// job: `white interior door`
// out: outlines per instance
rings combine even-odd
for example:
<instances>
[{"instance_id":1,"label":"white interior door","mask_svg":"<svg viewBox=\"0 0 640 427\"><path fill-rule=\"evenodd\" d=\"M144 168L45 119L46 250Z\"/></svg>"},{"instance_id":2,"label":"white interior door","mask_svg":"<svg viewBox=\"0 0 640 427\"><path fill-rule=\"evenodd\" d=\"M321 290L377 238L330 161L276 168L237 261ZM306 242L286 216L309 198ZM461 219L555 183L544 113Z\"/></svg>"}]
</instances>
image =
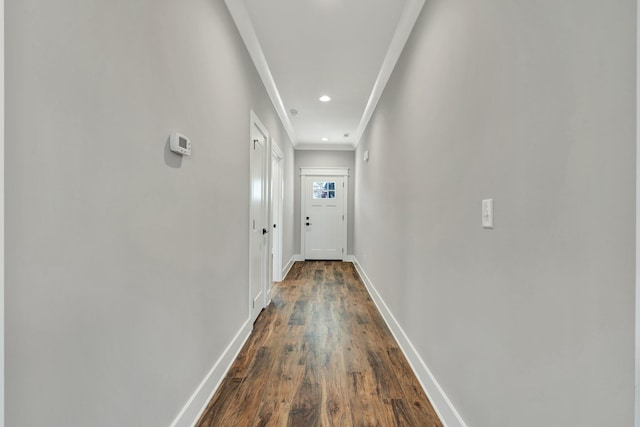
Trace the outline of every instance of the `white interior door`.
<instances>
[{"instance_id":1,"label":"white interior door","mask_svg":"<svg viewBox=\"0 0 640 427\"><path fill-rule=\"evenodd\" d=\"M282 281L282 231L283 213L282 209L283 201L283 179L282 166L283 156L277 145L272 144L272 165L271 172L272 198L271 202L272 210L272 272L273 270L272 280L276 282Z\"/></svg>"},{"instance_id":2,"label":"white interior door","mask_svg":"<svg viewBox=\"0 0 640 427\"><path fill-rule=\"evenodd\" d=\"M304 236L304 253L305 259L340 260L344 259L346 230L345 205L344 197L345 193L345 178L341 176L304 176L303 180L305 201L303 212L302 225Z\"/></svg>"},{"instance_id":3,"label":"white interior door","mask_svg":"<svg viewBox=\"0 0 640 427\"><path fill-rule=\"evenodd\" d=\"M265 300L268 270L267 262L269 253L268 238L269 222L267 208L267 179L266 168L268 132L253 113L251 124L250 167L250 270L250 320L255 320L265 305Z\"/></svg>"}]
</instances>

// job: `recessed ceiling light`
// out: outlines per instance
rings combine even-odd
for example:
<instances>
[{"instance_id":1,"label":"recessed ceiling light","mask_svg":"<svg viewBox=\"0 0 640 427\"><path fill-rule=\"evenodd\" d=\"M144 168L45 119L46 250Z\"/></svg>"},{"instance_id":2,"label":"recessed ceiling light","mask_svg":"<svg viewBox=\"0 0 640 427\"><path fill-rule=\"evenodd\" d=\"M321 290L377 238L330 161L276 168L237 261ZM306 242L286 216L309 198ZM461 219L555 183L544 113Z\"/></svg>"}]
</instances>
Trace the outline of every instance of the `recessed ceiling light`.
<instances>
[{"instance_id":1,"label":"recessed ceiling light","mask_svg":"<svg viewBox=\"0 0 640 427\"><path fill-rule=\"evenodd\" d=\"M327 96L328 95L324 95L319 98L319 101L323 102L327 102L331 101L331 97Z\"/></svg>"},{"instance_id":2,"label":"recessed ceiling light","mask_svg":"<svg viewBox=\"0 0 640 427\"><path fill-rule=\"evenodd\" d=\"M296 109L292 109L294 108L290 109L290 112L292 116L294 116L298 115L298 110Z\"/></svg>"},{"instance_id":3,"label":"recessed ceiling light","mask_svg":"<svg viewBox=\"0 0 640 427\"><path fill-rule=\"evenodd\" d=\"M322 138L323 143L324 142L328 142L329 140L329 139L325 137L326 138Z\"/></svg>"}]
</instances>

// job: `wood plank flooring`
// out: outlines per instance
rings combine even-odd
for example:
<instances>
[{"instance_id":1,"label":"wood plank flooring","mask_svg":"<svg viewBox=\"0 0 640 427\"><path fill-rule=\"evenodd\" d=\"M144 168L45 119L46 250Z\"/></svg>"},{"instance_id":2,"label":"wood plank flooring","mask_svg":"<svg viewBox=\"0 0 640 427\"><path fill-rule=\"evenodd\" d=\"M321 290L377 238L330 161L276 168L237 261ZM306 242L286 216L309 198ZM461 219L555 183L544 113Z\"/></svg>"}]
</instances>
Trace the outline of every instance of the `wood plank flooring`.
<instances>
[{"instance_id":1,"label":"wood plank flooring","mask_svg":"<svg viewBox=\"0 0 640 427\"><path fill-rule=\"evenodd\" d=\"M367 427L372 426L443 426L402 353L360 280L352 264L334 261L296 262L285 281L278 284L271 304L261 313L247 342L198 422L197 427L223 426L228 427L288 426L292 427L339 426Z\"/></svg>"}]
</instances>

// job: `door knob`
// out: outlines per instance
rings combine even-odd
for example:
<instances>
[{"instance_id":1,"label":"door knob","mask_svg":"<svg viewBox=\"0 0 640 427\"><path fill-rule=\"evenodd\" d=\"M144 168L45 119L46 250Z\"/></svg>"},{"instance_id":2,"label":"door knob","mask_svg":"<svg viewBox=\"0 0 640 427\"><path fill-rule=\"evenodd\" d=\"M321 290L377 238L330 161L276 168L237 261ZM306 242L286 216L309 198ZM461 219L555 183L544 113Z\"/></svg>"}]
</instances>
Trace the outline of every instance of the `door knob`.
<instances>
[{"instance_id":1,"label":"door knob","mask_svg":"<svg viewBox=\"0 0 640 427\"><path fill-rule=\"evenodd\" d=\"M311 225L311 223L307 222L306 223L307 226Z\"/></svg>"},{"instance_id":2,"label":"door knob","mask_svg":"<svg viewBox=\"0 0 640 427\"><path fill-rule=\"evenodd\" d=\"M265 228L262 229L262 234L264 235L268 233L268 230Z\"/></svg>"}]
</instances>

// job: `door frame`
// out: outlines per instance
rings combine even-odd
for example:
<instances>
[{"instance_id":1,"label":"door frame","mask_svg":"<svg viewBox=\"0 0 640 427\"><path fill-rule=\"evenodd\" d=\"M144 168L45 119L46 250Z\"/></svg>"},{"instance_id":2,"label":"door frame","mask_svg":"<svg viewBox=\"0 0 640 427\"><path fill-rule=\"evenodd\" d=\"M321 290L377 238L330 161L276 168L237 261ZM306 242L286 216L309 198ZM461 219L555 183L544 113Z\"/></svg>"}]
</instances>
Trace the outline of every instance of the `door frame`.
<instances>
[{"instance_id":1,"label":"door frame","mask_svg":"<svg viewBox=\"0 0 640 427\"><path fill-rule=\"evenodd\" d=\"M313 176L328 176L344 178L343 205L344 216L343 227L343 244L344 252L342 255L343 262L347 257L348 251L348 203L349 175L350 169L338 167L300 167L300 229L301 243L300 250L304 259L306 255L305 234L305 204L306 206L305 181L306 177Z\"/></svg>"},{"instance_id":2,"label":"door frame","mask_svg":"<svg viewBox=\"0 0 640 427\"><path fill-rule=\"evenodd\" d=\"M283 211L284 201L284 184L283 173L284 153L278 145L272 138L271 145L272 151L271 159L270 184L271 194L269 199L271 206L270 205L271 220L270 224L276 224L276 228L272 228L271 243L273 257L273 261L271 264L272 272L270 280L271 287L273 282L278 282L283 281L282 272L283 230L283 225L284 215ZM278 175L274 177L274 170L273 166L277 161L279 171Z\"/></svg>"},{"instance_id":3,"label":"door frame","mask_svg":"<svg viewBox=\"0 0 640 427\"><path fill-rule=\"evenodd\" d=\"M635 367L634 396L635 418L634 423L635 427L640 427L640 270L640 170L640 95L640 1L636 1L636 8L637 13L636 20L636 164L636 209L635 234L636 238L635 253Z\"/></svg>"},{"instance_id":4,"label":"door frame","mask_svg":"<svg viewBox=\"0 0 640 427\"><path fill-rule=\"evenodd\" d=\"M269 190L269 184L271 156L267 154L271 152L271 140L269 132L256 115L252 109L250 113L249 144L249 214L249 278L248 282L249 294L248 300L249 320L253 323L262 309L266 307L268 299L267 292L267 285L269 278L269 273L270 269L268 260L271 246L269 232L266 237L267 241L263 246L262 263L260 278L260 285L262 292L262 298L260 299L262 306L257 308L254 305L251 282L252 274L251 266L252 252L252 237L253 222L251 216L252 190L251 175L251 161L252 157L251 152L253 144L252 133L255 125L265 137L264 148L264 155L262 161L262 196L264 200L262 214L266 224L269 224L270 219Z\"/></svg>"},{"instance_id":5,"label":"door frame","mask_svg":"<svg viewBox=\"0 0 640 427\"><path fill-rule=\"evenodd\" d=\"M5 20L4 9L4 0L0 0L0 243L0 347L0 427L4 427L5 423L5 313L5 236L4 232L5 214L5 195L4 180L5 170L4 166L5 140L5 54L5 31L4 24Z\"/></svg>"}]
</instances>

